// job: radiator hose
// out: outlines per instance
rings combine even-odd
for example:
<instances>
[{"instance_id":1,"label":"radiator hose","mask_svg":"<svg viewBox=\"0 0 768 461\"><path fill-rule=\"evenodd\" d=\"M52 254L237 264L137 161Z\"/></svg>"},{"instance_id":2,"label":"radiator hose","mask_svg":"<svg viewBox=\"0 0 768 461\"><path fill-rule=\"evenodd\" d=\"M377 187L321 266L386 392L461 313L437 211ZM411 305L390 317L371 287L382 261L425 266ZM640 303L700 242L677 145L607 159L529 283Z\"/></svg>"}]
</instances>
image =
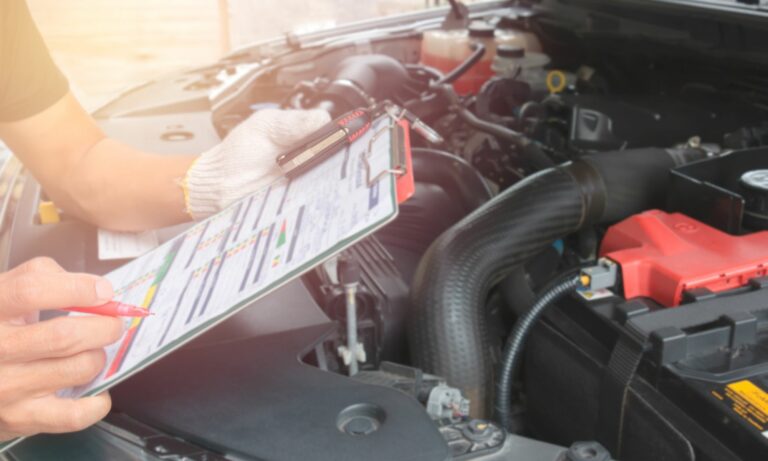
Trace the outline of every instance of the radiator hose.
<instances>
[{"instance_id":1,"label":"radiator hose","mask_svg":"<svg viewBox=\"0 0 768 461\"><path fill-rule=\"evenodd\" d=\"M692 149L672 150L646 148L594 154L574 162L540 171L504 191L444 232L430 247L420 261L412 286L412 317L409 323L410 350L415 363L427 372L444 377L451 385L460 388L471 401L473 418L490 416L493 393L493 357L498 355L488 335L487 319L483 308L490 289L508 273L548 247L555 241L589 225L617 220L664 203L670 169L704 156L701 151Z\"/></svg>"}]
</instances>

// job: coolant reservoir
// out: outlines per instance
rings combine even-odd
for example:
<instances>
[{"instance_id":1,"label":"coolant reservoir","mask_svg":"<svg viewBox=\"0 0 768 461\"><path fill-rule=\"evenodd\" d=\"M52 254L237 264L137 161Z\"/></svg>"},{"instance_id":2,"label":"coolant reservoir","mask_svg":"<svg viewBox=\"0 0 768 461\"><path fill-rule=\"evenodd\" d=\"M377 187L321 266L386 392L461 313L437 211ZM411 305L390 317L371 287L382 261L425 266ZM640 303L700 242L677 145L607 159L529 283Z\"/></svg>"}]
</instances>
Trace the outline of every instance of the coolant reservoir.
<instances>
[{"instance_id":1,"label":"coolant reservoir","mask_svg":"<svg viewBox=\"0 0 768 461\"><path fill-rule=\"evenodd\" d=\"M541 53L543 50L539 39L530 29L530 15L520 14L504 16L497 23L497 35L499 38L499 44L504 44L522 46L527 51Z\"/></svg>"},{"instance_id":2,"label":"coolant reservoir","mask_svg":"<svg viewBox=\"0 0 768 461\"><path fill-rule=\"evenodd\" d=\"M491 66L496 53L496 46L495 27L485 22L477 22L470 24L468 33L470 42L482 43L486 50L481 60L469 69L455 84L456 91L460 94L475 94L479 91L483 84L493 76L493 72Z\"/></svg>"},{"instance_id":3,"label":"coolant reservoir","mask_svg":"<svg viewBox=\"0 0 768 461\"><path fill-rule=\"evenodd\" d=\"M422 43L421 63L447 73L454 69L466 60L472 53L471 44L477 42L481 43L487 48L483 58L458 79L454 83L455 90L462 95L477 93L485 82L495 75L492 66L496 53L497 45L514 45L527 50L530 43L536 49L541 49L538 40L533 41L524 33L509 29L499 29L486 22L474 21L467 29L451 30L435 30L425 32Z\"/></svg>"},{"instance_id":4,"label":"coolant reservoir","mask_svg":"<svg viewBox=\"0 0 768 461\"><path fill-rule=\"evenodd\" d=\"M468 30L464 29L457 29L453 30L434 30L425 32L422 39L421 62L425 65L446 73L453 69L464 61L471 53ZM459 82L455 82L455 86L458 90Z\"/></svg>"},{"instance_id":5,"label":"coolant reservoir","mask_svg":"<svg viewBox=\"0 0 768 461\"><path fill-rule=\"evenodd\" d=\"M530 51L526 51L523 47L514 45L499 45L492 65L492 69L497 76L507 78L513 78L528 84L533 94L539 96L546 93L548 85L547 81L548 77L548 73L545 68L550 62L550 58L546 55L542 53Z\"/></svg>"}]
</instances>

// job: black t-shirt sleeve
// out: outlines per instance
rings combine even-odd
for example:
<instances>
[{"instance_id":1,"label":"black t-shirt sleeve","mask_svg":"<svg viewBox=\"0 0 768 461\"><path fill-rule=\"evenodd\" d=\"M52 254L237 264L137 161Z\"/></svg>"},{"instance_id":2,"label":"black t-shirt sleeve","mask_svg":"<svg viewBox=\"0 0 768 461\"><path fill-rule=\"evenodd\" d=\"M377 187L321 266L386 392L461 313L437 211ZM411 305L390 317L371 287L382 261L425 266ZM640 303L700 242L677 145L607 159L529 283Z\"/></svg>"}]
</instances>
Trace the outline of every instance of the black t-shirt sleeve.
<instances>
[{"instance_id":1,"label":"black t-shirt sleeve","mask_svg":"<svg viewBox=\"0 0 768 461\"><path fill-rule=\"evenodd\" d=\"M68 82L53 62L24 0L0 0L0 122L19 120L36 114L51 106L68 92Z\"/></svg>"}]
</instances>

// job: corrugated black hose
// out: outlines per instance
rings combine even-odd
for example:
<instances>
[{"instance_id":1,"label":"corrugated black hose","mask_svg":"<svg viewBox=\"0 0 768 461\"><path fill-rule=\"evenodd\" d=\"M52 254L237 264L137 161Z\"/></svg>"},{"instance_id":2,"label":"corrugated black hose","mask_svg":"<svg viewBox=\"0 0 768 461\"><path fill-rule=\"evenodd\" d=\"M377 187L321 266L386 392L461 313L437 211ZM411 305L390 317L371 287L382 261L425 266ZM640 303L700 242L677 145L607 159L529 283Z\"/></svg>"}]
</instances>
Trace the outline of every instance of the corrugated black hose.
<instances>
[{"instance_id":1,"label":"corrugated black hose","mask_svg":"<svg viewBox=\"0 0 768 461\"><path fill-rule=\"evenodd\" d=\"M422 259L415 276L412 291L411 351L415 362L429 372L443 377L453 386L460 388L471 401L473 417L486 417L490 411L494 384L492 377L494 346L488 337L487 315L483 309L489 289L511 270L547 248L555 240L576 231L590 219L589 212L595 208L590 201L593 196L585 191L573 168L554 168L529 177L503 192L443 233L430 247Z\"/></svg>"},{"instance_id":2,"label":"corrugated black hose","mask_svg":"<svg viewBox=\"0 0 768 461\"><path fill-rule=\"evenodd\" d=\"M512 383L523 354L524 344L532 328L548 307L561 298L582 286L581 277L570 275L545 289L530 309L521 317L517 321L507 340L503 355L497 384L496 407L496 416L501 425L511 431L511 417Z\"/></svg>"},{"instance_id":3,"label":"corrugated black hose","mask_svg":"<svg viewBox=\"0 0 768 461\"><path fill-rule=\"evenodd\" d=\"M594 154L572 163L545 170L529 177L504 191L444 232L430 247L421 260L412 285L412 316L409 323L410 348L415 364L428 372L444 377L451 385L459 388L472 401L472 417L488 417L491 410L496 381L493 372L498 351L488 334L487 316L484 309L490 289L512 271L550 246L553 242L589 225L616 221L638 212L665 204L670 168L704 157L704 152L689 149L679 150L645 148Z\"/></svg>"}]
</instances>

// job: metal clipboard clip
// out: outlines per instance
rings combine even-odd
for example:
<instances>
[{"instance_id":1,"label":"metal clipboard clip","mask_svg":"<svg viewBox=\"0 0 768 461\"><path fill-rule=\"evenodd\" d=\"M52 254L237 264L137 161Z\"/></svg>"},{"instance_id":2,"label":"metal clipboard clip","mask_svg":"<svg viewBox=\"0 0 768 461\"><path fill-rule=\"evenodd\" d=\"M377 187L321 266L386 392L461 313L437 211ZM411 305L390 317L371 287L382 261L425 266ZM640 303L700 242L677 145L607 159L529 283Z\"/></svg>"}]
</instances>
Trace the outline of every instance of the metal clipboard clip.
<instances>
[{"instance_id":1,"label":"metal clipboard clip","mask_svg":"<svg viewBox=\"0 0 768 461\"><path fill-rule=\"evenodd\" d=\"M403 128L399 123L400 117L390 112L385 112L391 122L388 125L378 129L369 140L367 148L361 157L366 171L367 185L370 188L382 178L388 174L392 174L396 176L402 176L408 173L407 167L406 150L404 145ZM375 144L380 138L389 133L391 137L390 151L392 167L383 169L377 172L372 172L371 158Z\"/></svg>"}]
</instances>

